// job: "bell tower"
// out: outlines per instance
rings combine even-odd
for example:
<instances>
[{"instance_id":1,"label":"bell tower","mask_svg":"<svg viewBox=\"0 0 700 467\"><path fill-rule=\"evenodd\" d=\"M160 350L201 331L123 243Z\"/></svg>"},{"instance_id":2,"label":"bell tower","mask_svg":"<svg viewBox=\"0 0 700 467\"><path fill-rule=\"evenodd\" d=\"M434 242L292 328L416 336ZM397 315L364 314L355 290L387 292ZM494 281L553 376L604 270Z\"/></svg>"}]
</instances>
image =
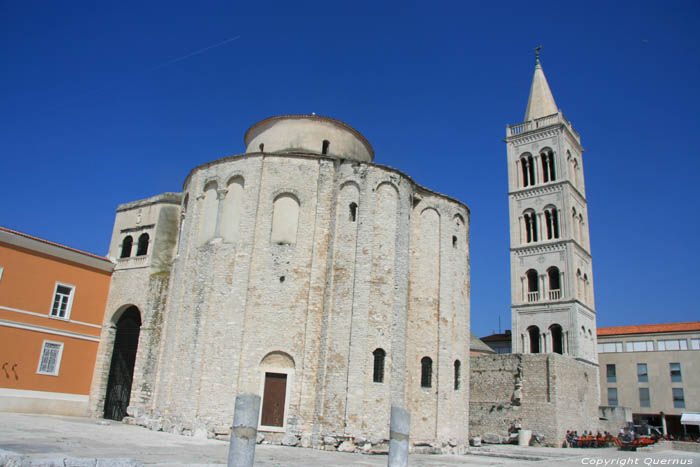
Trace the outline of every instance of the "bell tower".
<instances>
[{"instance_id":1,"label":"bell tower","mask_svg":"<svg viewBox=\"0 0 700 467\"><path fill-rule=\"evenodd\" d=\"M507 145L510 223L512 342L512 353L559 353L593 363L597 363L596 340L596 316L594 302L592 264L589 239L588 216L583 170L583 151L578 134L556 105L541 64L537 46L535 67L524 122L507 126L505 141Z\"/></svg>"}]
</instances>

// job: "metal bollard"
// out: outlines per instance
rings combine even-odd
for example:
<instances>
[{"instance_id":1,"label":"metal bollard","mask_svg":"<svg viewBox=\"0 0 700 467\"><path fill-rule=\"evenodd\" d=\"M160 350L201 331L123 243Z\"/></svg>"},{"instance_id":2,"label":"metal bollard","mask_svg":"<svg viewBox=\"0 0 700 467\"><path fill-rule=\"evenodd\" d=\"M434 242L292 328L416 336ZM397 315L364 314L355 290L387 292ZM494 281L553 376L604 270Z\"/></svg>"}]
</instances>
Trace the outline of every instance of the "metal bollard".
<instances>
[{"instance_id":1,"label":"metal bollard","mask_svg":"<svg viewBox=\"0 0 700 467\"><path fill-rule=\"evenodd\" d=\"M409 437L410 429L410 415L408 411L401 407L392 405L390 419L390 436L388 462L388 467L406 467L408 463Z\"/></svg>"},{"instance_id":2,"label":"metal bollard","mask_svg":"<svg viewBox=\"0 0 700 467\"><path fill-rule=\"evenodd\" d=\"M257 395L251 394L241 394L236 397L234 417L229 449L228 462L228 467L253 467L256 443L258 422L261 398Z\"/></svg>"}]
</instances>

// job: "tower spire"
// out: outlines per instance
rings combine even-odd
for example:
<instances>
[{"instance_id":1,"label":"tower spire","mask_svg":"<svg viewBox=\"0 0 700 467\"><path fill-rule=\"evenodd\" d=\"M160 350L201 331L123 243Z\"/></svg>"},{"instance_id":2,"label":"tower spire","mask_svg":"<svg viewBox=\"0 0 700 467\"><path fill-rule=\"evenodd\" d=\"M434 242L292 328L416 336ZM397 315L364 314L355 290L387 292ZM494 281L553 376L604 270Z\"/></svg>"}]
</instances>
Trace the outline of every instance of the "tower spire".
<instances>
[{"instance_id":1,"label":"tower spire","mask_svg":"<svg viewBox=\"0 0 700 467\"><path fill-rule=\"evenodd\" d=\"M539 55L540 55L541 45L535 48L535 59L536 57L535 69L532 82L524 121L528 121L557 113L558 109L555 102L547 81L542 68Z\"/></svg>"}]
</instances>

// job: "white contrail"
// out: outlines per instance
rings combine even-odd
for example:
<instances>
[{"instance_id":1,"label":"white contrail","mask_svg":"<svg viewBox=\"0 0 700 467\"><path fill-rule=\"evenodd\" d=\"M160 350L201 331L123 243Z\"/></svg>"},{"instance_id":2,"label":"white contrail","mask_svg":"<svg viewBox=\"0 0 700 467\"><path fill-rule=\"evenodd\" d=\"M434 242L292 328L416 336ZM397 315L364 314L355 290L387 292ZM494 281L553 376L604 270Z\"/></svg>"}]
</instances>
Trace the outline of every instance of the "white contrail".
<instances>
[{"instance_id":1,"label":"white contrail","mask_svg":"<svg viewBox=\"0 0 700 467\"><path fill-rule=\"evenodd\" d=\"M197 55L206 51L220 46L238 39L240 38L240 35L230 38L216 44L209 46L203 48L185 55L162 63L153 67L148 71L154 71L164 67L171 64L181 61L193 56Z\"/></svg>"},{"instance_id":2,"label":"white contrail","mask_svg":"<svg viewBox=\"0 0 700 467\"><path fill-rule=\"evenodd\" d=\"M138 74L152 72L167 66L205 52L209 50L223 45L238 39L242 36L238 35L233 37L212 45L203 48L177 58L166 61L149 68L141 69L143 70L128 73L132 76L110 84L105 85L79 95L63 103L57 104L53 108L61 108L75 103L85 98L116 87L126 82L134 80Z\"/></svg>"}]
</instances>

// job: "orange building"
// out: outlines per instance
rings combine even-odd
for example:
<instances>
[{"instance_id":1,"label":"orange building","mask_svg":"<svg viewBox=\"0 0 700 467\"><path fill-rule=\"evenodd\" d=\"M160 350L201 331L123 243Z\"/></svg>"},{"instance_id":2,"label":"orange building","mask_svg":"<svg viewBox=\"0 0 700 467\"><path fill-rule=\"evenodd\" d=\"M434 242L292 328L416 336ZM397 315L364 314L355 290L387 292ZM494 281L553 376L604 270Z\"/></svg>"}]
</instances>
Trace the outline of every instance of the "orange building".
<instances>
[{"instance_id":1,"label":"orange building","mask_svg":"<svg viewBox=\"0 0 700 467\"><path fill-rule=\"evenodd\" d=\"M105 258L8 229L0 227L0 411L51 413L69 415L85 415L113 264Z\"/></svg>"}]
</instances>

